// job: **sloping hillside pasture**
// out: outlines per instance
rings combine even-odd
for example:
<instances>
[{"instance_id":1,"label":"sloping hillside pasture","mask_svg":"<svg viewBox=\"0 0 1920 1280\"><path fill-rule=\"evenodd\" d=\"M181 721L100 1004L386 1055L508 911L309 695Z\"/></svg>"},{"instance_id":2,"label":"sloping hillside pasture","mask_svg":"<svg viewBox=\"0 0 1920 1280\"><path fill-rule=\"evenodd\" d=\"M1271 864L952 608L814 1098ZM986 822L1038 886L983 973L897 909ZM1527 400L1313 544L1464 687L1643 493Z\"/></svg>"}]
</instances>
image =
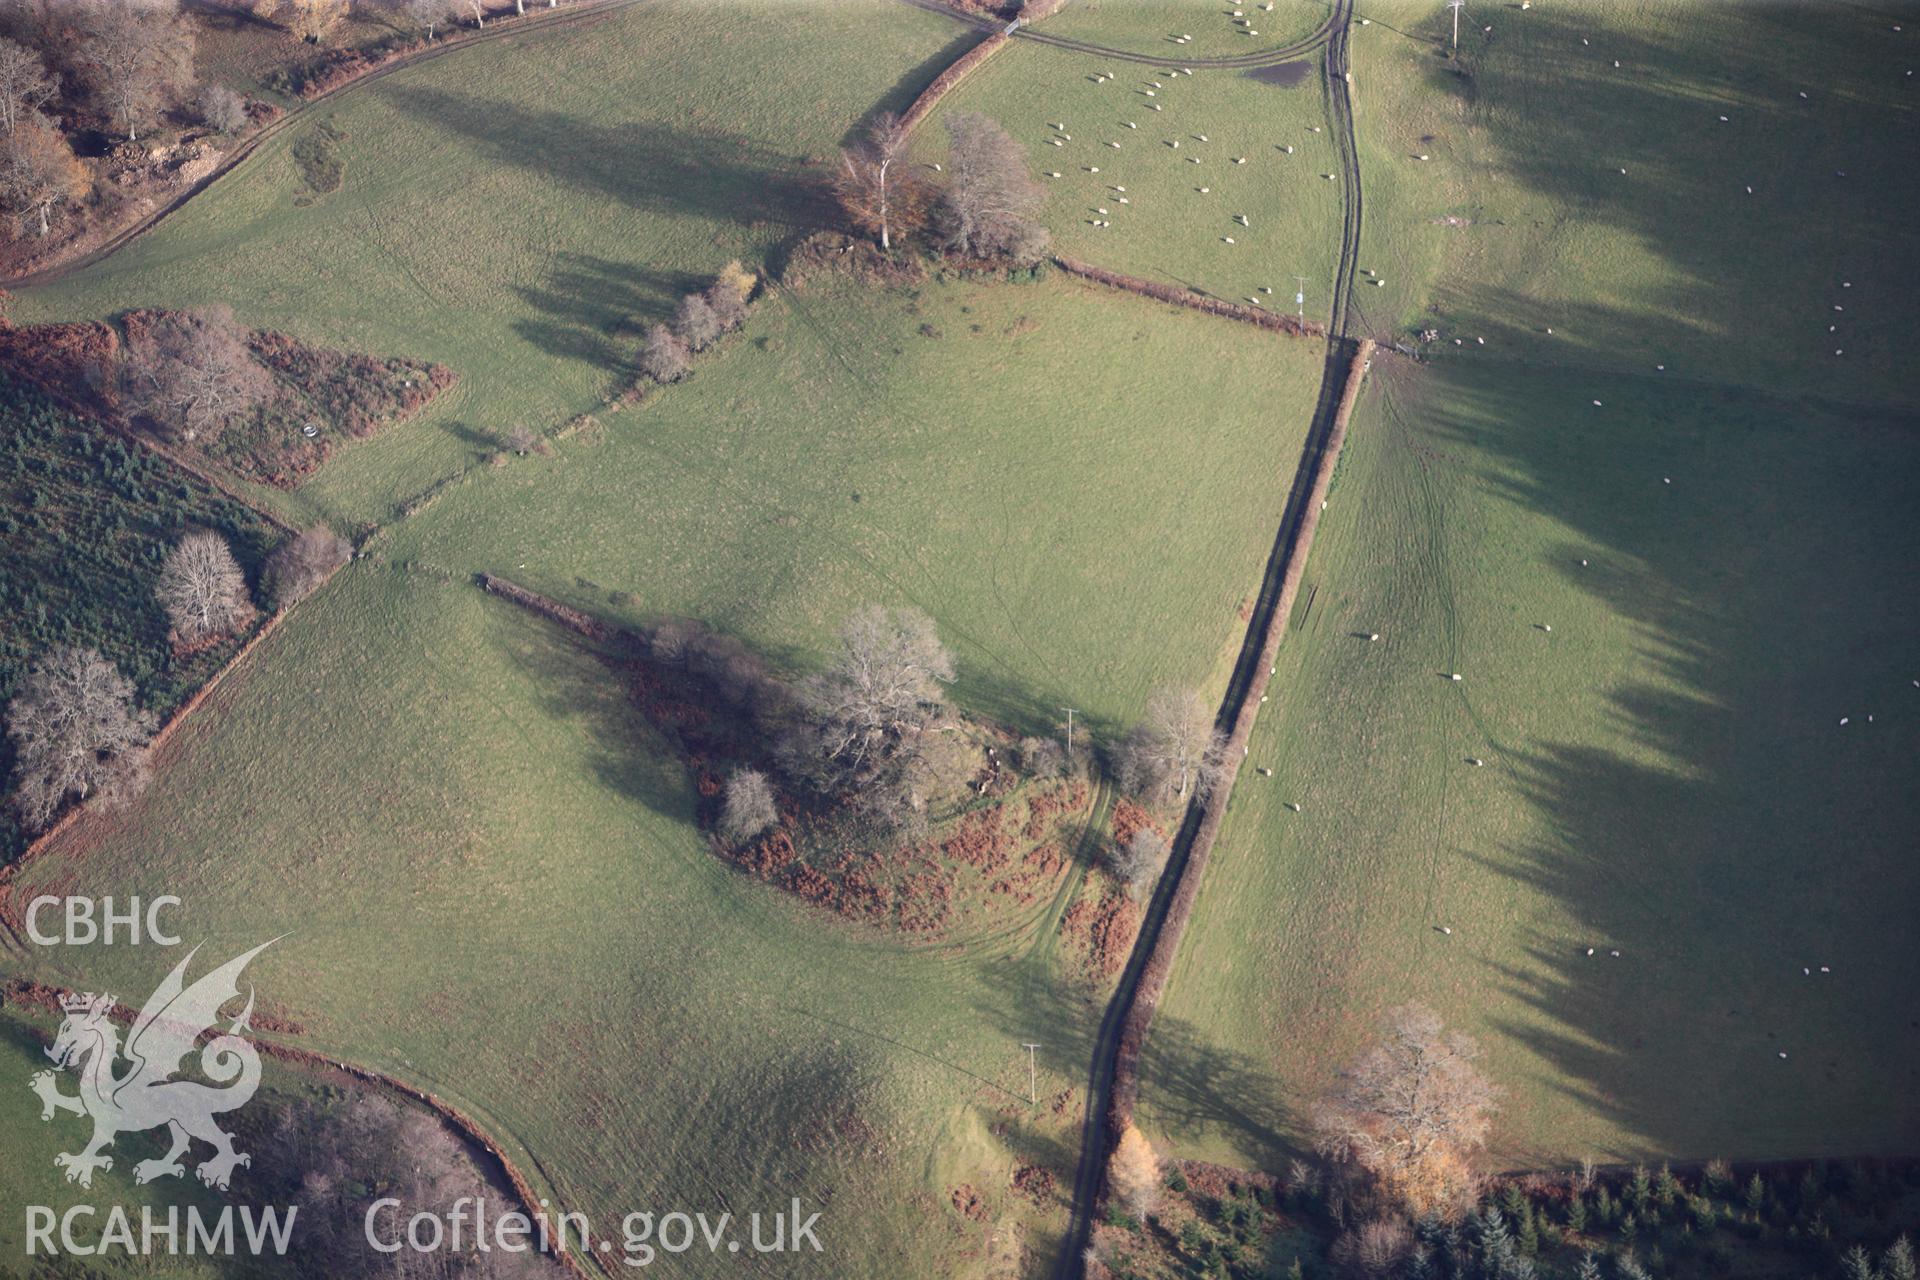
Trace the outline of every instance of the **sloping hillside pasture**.
<instances>
[{"instance_id":1,"label":"sloping hillside pasture","mask_svg":"<svg viewBox=\"0 0 1920 1280\"><path fill-rule=\"evenodd\" d=\"M872 109L903 105L966 41L948 19L875 0L828 6L715 6L690 1L631 7L589 23L493 42L390 75L333 100L153 231L101 264L16 299L15 320L99 318L129 307L231 303L243 322L349 350L405 353L453 367L462 384L411 428L347 451L292 498L266 491L261 499L299 515L385 522L410 498L487 453L498 433L518 424L547 429L596 404L629 370L641 327L668 314L678 293L703 284L731 256L755 263L796 228L818 225L814 184L847 128ZM323 128L345 170L338 191L311 193L293 151Z\"/></svg>"},{"instance_id":2,"label":"sloping hillside pasture","mask_svg":"<svg viewBox=\"0 0 1920 1280\"><path fill-rule=\"evenodd\" d=\"M1447 16L1438 6L1394 2L1365 9L1378 20L1353 32L1352 53L1367 215L1362 262L1386 281L1356 289L1364 330L1377 336L1438 328L1444 354L1656 373L1855 400L1915 403L1907 349L1920 233L1909 213L1920 198L1920 175L1893 140L1916 127L1917 26L1874 11L1809 4L1746 5L1635 0L1601 7L1553 5L1491 11L1464 25L1459 57L1450 63L1427 39L1445 37Z\"/></svg>"},{"instance_id":3,"label":"sloping hillside pasture","mask_svg":"<svg viewBox=\"0 0 1920 1280\"><path fill-rule=\"evenodd\" d=\"M146 802L81 826L30 870L25 886L182 896L188 930L212 952L295 930L257 963L262 998L305 1029L298 1042L435 1089L472 1114L542 1189L608 1223L633 1208L770 1209L796 1196L826 1203L825 1254L794 1260L791 1275L970 1275L982 1267L990 1223L1016 1221L1042 1254L1063 1221L1095 1009L1051 982L1052 921L970 948L926 948L818 913L728 867L691 822L696 801L679 762L647 733L613 676L571 636L475 589L472 572L493 569L612 618L704 617L793 668L812 663L847 610L873 600L927 607L957 650L960 704L1044 733L1063 704L1097 725L1116 725L1161 681L1219 682L1300 451L1321 359L1319 346L1059 279L1035 285L928 284L914 296L831 284L777 296L688 382L559 445L555 456L480 471L381 539L268 642L176 741ZM137 955L20 956L42 978L132 989L150 978ZM1029 1109L1023 1040L1040 1041L1040 1108ZM1017 1195L1010 1180L1030 1163L1063 1190ZM960 1184L982 1193L985 1222L950 1208ZM725 1274L732 1261L686 1260L687 1274ZM1182 412L1196 395L1211 407L1204 425Z\"/></svg>"},{"instance_id":4,"label":"sloping hillside pasture","mask_svg":"<svg viewBox=\"0 0 1920 1280\"><path fill-rule=\"evenodd\" d=\"M1291 314L1297 276L1306 277L1307 317L1325 320L1338 242L1341 184L1323 177L1338 170L1324 111L1320 52L1297 64L1300 81L1291 87L1256 79L1273 71L1206 71L1168 77L1166 68L1104 63L1096 57L1017 40L968 77L921 128L916 153L927 163L945 159L943 118L954 111L979 111L996 119L1026 147L1036 174L1061 173L1041 180L1050 193L1044 217L1058 253L1157 282L1197 288L1233 302L1251 302ZM1104 69L1117 77L1097 84L1093 77Z\"/></svg>"},{"instance_id":5,"label":"sloping hillside pasture","mask_svg":"<svg viewBox=\"0 0 1920 1280\"><path fill-rule=\"evenodd\" d=\"M1147 1117L1183 1153L1266 1167L1303 1143L1303 1109L1393 1004L1421 998L1484 1044L1489 1072L1511 1092L1496 1134L1497 1161L1511 1168L1605 1159L1903 1153L1920 1135L1909 1097L1920 1040L1903 994L1920 978L1920 949L1904 919L1920 883L1908 852L1919 813L1920 692L1911 687L1919 538L1909 514L1920 446L1910 418L1733 392L1685 391L1655 379L1460 363L1435 370L1384 369L1355 425L1252 758L1275 776L1244 775L1148 1053ZM1252 1064L1261 1083L1230 1112L1187 1093L1196 1062L1211 1053Z\"/></svg>"}]
</instances>

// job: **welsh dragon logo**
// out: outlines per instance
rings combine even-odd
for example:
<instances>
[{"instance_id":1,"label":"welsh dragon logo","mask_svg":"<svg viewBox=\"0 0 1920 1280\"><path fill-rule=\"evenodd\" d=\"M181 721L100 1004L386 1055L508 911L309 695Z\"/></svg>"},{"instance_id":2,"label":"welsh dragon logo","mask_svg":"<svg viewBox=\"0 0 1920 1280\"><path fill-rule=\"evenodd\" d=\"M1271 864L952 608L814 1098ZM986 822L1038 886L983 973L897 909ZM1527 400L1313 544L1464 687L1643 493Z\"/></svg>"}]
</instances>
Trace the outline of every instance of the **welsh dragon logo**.
<instances>
[{"instance_id":1,"label":"welsh dragon logo","mask_svg":"<svg viewBox=\"0 0 1920 1280\"><path fill-rule=\"evenodd\" d=\"M102 1153L121 1132L138 1132L166 1126L173 1145L163 1157L139 1161L134 1170L137 1183L185 1173L180 1159L195 1138L213 1146L216 1152L194 1170L202 1182L225 1191L235 1167L252 1163L249 1155L235 1151L232 1136L218 1127L213 1117L239 1108L253 1097L260 1080L260 1063L254 1046L243 1036L254 1006L250 988L245 1007L226 1033L215 1036L200 1047L199 1069L214 1084L173 1079L204 1032L215 1027L222 1007L239 996L238 981L245 966L271 942L250 950L184 987L183 976L198 947L184 958L149 997L133 1022L124 1048L109 1015L117 1003L111 994L68 996L61 1000L66 1016L48 1053L58 1068L71 1068L80 1076L78 1096L60 1093L55 1070L38 1071L28 1083L42 1101L41 1120L50 1122L57 1111L92 1117L94 1136L80 1152L55 1156L68 1181L90 1188L95 1169L112 1169L112 1157ZM123 1055L129 1066L115 1074Z\"/></svg>"}]
</instances>

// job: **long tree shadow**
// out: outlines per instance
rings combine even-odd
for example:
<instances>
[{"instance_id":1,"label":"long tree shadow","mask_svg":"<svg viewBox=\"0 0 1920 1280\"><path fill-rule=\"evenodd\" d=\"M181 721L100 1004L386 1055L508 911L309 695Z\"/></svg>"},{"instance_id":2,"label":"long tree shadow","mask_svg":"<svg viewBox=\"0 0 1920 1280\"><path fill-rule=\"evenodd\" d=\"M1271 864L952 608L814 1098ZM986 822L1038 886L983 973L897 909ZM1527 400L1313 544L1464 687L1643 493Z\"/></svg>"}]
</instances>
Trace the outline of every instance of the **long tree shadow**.
<instances>
[{"instance_id":1,"label":"long tree shadow","mask_svg":"<svg viewBox=\"0 0 1920 1280\"><path fill-rule=\"evenodd\" d=\"M1556 334L1642 368L1680 352L1771 386L1802 385L1829 372L1835 346L1858 368L1872 334L1843 323L1840 341L1823 342L1832 303L1845 304L1847 318L1872 316L1882 344L1873 375L1881 392L1913 397L1888 340L1912 327L1914 297L1900 285L1920 266L1920 233L1909 213L1920 198L1920 173L1893 139L1915 123L1906 47L1882 14L1806 4L1737 5L1709 3L1644 14L1576 6L1487 15L1491 30L1465 32L1458 56L1446 56L1447 16L1438 8L1419 30L1434 46L1421 60L1428 89L1459 104L1473 138L1382 139L1391 154L1474 146L1475 201L1458 236L1502 261L1505 244L1524 240L1534 251L1508 264L1515 277L1505 282L1456 274L1439 288L1435 308L1443 327L1453 318L1498 342L1556 327ZM1560 315L1565 298L1621 299L1619 305ZM1523 296L1534 279L1544 282L1544 300ZM1633 265L1650 250L1655 273ZM1753 358L1770 345L1786 356Z\"/></svg>"},{"instance_id":2,"label":"long tree shadow","mask_svg":"<svg viewBox=\"0 0 1920 1280\"><path fill-rule=\"evenodd\" d=\"M562 112L471 98L414 83L381 86L403 110L474 144L489 164L532 171L563 188L596 191L636 211L673 215L778 232L820 225L827 205L819 173L807 170L808 160L761 139L645 120L605 123Z\"/></svg>"},{"instance_id":3,"label":"long tree shadow","mask_svg":"<svg viewBox=\"0 0 1920 1280\"><path fill-rule=\"evenodd\" d=\"M1646 379L1609 379L1603 400L1621 414L1583 432L1563 404L1586 406L1593 375L1458 361L1429 371L1420 417L1396 446L1436 440L1471 469L1461 484L1567 525L1569 537L1531 552L1565 590L1593 598L1624 639L1629 673L1600 690L1601 717L1576 740L1543 726L1511 740L1497 735L1520 709L1486 697L1502 771L1531 814L1526 832L1469 852L1469 859L1560 906L1574 925L1536 934L1523 956L1487 963L1490 982L1536 1016L1494 1024L1548 1067L1537 1080L1638 1140L1620 1156L1773 1156L1911 1151L1920 1138L1920 1116L1899 1101L1916 1087L1920 1029L1905 994L1920 984L1920 942L1907 919L1920 891L1912 834L1920 828L1920 761L1909 638L1920 630L1920 533L1909 512L1920 477L1920 436L1913 416Z\"/></svg>"}]
</instances>

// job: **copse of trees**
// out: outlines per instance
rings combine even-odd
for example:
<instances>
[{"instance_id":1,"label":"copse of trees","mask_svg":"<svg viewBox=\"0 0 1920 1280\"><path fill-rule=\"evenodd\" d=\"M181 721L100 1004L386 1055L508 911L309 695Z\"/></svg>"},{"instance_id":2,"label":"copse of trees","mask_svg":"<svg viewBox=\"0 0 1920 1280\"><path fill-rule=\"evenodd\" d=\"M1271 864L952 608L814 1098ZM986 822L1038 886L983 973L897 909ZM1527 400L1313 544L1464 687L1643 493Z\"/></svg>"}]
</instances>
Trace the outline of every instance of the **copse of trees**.
<instances>
[{"instance_id":1,"label":"copse of trees","mask_svg":"<svg viewBox=\"0 0 1920 1280\"><path fill-rule=\"evenodd\" d=\"M239 419L272 393L272 380L247 347L246 333L226 306L215 306L168 313L130 334L117 371L118 388L127 405L167 433L188 441L216 433Z\"/></svg>"},{"instance_id":2,"label":"copse of trees","mask_svg":"<svg viewBox=\"0 0 1920 1280\"><path fill-rule=\"evenodd\" d=\"M895 828L923 828L931 801L956 787L953 774L963 766L942 740L950 737L944 686L955 677L951 656L939 639L931 618L917 609L869 608L855 613L842 630L836 652L826 669L797 686L793 719L779 747L789 776L824 795L845 800L855 811Z\"/></svg>"},{"instance_id":3,"label":"copse of trees","mask_svg":"<svg viewBox=\"0 0 1920 1280\"><path fill-rule=\"evenodd\" d=\"M1039 219L1045 193L1030 171L1026 150L994 120L977 112L955 112L944 120L949 146L942 185L936 185L907 158L909 136L898 116L880 115L854 143L843 148L830 187L849 228L874 239L884 251L925 230L937 247L966 258L1006 259L1022 265L1040 261L1049 249L1049 235Z\"/></svg>"},{"instance_id":4,"label":"copse of trees","mask_svg":"<svg viewBox=\"0 0 1920 1280\"><path fill-rule=\"evenodd\" d=\"M730 261L706 288L691 292L680 298L668 323L650 326L639 350L638 368L642 376L666 385L683 379L691 373L691 356L712 346L719 338L743 325L758 278L737 260Z\"/></svg>"},{"instance_id":5,"label":"copse of trees","mask_svg":"<svg viewBox=\"0 0 1920 1280\"><path fill-rule=\"evenodd\" d=\"M1025 150L996 121L978 112L957 112L945 118L950 152L946 163L947 183L936 210L935 229L946 248L968 256L1006 258L1019 263L1035 262L1046 254L1050 237L1038 219L1045 193L1029 171Z\"/></svg>"},{"instance_id":6,"label":"copse of trees","mask_svg":"<svg viewBox=\"0 0 1920 1280\"><path fill-rule=\"evenodd\" d=\"M137 793L146 781L146 749L154 730L154 718L135 704L133 684L94 649L66 647L56 650L30 671L7 710L7 729L15 747L15 804L28 830L44 830L69 800L123 799Z\"/></svg>"}]
</instances>

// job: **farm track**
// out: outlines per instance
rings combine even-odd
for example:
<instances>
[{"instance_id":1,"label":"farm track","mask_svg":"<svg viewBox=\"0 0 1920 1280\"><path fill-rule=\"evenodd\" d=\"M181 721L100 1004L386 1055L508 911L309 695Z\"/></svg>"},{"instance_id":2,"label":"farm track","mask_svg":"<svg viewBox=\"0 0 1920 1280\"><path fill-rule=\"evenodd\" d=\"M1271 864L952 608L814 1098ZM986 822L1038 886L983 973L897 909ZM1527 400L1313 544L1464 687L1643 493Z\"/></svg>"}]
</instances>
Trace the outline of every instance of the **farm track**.
<instances>
[{"instance_id":1,"label":"farm track","mask_svg":"<svg viewBox=\"0 0 1920 1280\"><path fill-rule=\"evenodd\" d=\"M366 84L402 70L478 45L578 24L642 2L638 0L582 0L570 7L510 19L496 18L494 27L448 38L426 48L400 56L296 106L240 142L213 170L152 212L118 232L93 249L70 260L0 281L0 289L12 291L51 284L72 273L99 263L149 231L253 155L261 146L296 126L316 108Z\"/></svg>"},{"instance_id":2,"label":"farm track","mask_svg":"<svg viewBox=\"0 0 1920 1280\"><path fill-rule=\"evenodd\" d=\"M1260 670L1267 636L1281 602L1284 582L1317 470L1333 434L1353 356L1349 298L1357 265L1362 225L1362 196L1348 73L1352 0L1337 0L1325 26L1305 43L1265 55L1270 62L1326 43L1325 92L1342 174L1342 225L1325 365L1311 429L1236 664L1215 723L1229 732L1264 684ZM1124 1032L1132 1019L1150 961L1158 949L1202 823L1203 806L1195 802L1187 809L1165 872L1149 904L1119 984L1102 1017L1090 1066L1080 1156L1073 1187L1071 1219L1052 1272L1056 1280L1074 1280L1083 1274L1083 1253L1091 1238L1094 1209L1104 1182L1109 1145L1114 1138L1109 1121L1116 1097ZM1235 61L1193 62L1196 69L1264 64Z\"/></svg>"}]
</instances>

